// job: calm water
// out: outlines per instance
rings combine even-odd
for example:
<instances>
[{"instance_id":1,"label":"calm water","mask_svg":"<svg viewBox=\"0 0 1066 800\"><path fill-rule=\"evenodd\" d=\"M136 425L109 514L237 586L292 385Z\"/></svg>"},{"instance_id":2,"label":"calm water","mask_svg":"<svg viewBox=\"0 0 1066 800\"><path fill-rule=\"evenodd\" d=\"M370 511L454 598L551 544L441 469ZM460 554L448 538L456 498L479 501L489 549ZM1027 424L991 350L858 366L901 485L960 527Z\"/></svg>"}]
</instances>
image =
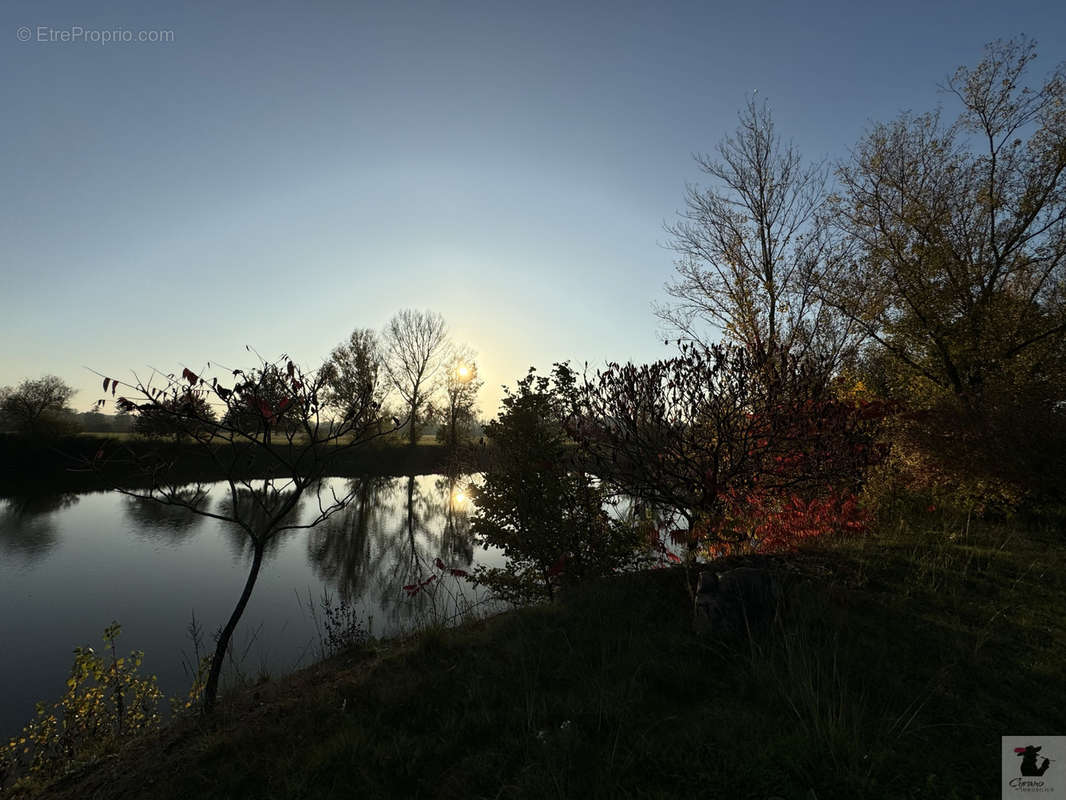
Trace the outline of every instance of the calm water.
<instances>
[{"instance_id":1,"label":"calm water","mask_svg":"<svg viewBox=\"0 0 1066 800\"><path fill-rule=\"evenodd\" d=\"M187 629L193 613L208 634L223 625L240 593L252 554L237 528L212 519L109 492L0 497L0 641L6 651L0 665L0 736L13 734L32 717L36 700L54 701L62 694L76 644L100 648L102 630L114 619L123 625L118 643L122 656L132 649L146 651L142 672L156 674L166 695L185 693L190 685L181 663L193 653ZM371 618L373 635L386 636L411 628L434 610L453 607L445 592L408 599L401 587L427 575L438 556L448 567L467 569L478 563L500 564L500 555L477 546L469 531L469 503L462 489L471 479L436 476L406 478L328 479L324 488L340 495L357 490L351 505L314 529L285 532L273 543L234 641L244 672L255 677L261 669L276 675L311 662L321 644L307 606L308 593L317 600L325 590L351 604L362 618ZM310 521L319 509L312 495L296 512L302 522ZM214 485L208 503L216 509L228 502L222 485ZM466 583L450 580L444 589L474 597Z\"/></svg>"}]
</instances>

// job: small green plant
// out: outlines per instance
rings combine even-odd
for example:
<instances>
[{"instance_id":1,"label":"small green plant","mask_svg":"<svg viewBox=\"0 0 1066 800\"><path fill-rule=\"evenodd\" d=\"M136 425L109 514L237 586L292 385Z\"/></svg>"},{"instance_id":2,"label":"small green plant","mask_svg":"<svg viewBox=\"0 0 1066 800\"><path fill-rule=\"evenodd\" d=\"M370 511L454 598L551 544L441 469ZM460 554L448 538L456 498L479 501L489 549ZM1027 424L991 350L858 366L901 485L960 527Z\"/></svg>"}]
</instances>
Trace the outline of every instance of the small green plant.
<instances>
[{"instance_id":1,"label":"small green plant","mask_svg":"<svg viewBox=\"0 0 1066 800\"><path fill-rule=\"evenodd\" d=\"M114 622L104 630L105 653L99 654L91 647L74 648L74 660L64 696L50 708L44 703L37 703L36 716L19 735L10 740L0 756L0 788L25 777L47 779L57 776L74 765L115 750L124 742L161 724L158 704L163 695L157 686L155 676L142 676L139 672L144 652L134 651L125 657L118 657L115 643L122 626Z\"/></svg>"}]
</instances>

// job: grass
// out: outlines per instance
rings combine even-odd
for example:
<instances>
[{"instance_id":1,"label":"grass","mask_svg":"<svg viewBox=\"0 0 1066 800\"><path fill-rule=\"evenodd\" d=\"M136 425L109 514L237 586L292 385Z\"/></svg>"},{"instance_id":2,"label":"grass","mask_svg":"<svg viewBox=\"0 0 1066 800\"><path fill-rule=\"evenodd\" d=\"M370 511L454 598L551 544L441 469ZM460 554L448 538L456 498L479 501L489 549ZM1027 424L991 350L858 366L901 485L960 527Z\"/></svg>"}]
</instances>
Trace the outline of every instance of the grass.
<instances>
[{"instance_id":1,"label":"grass","mask_svg":"<svg viewBox=\"0 0 1066 800\"><path fill-rule=\"evenodd\" d=\"M576 588L554 605L526 609L454 629L430 628L414 637L346 652L307 670L232 696L213 719L182 722L50 787L47 798L144 797L599 798L998 798L1001 735L1062 732L1066 705L1066 578L1063 531L1045 523L993 523L913 511L888 521L877 536L820 545L788 556L731 559L776 569L787 588L782 614L766 632L730 641L696 638L691 631L690 601L681 571L663 570L612 578Z\"/></svg>"}]
</instances>

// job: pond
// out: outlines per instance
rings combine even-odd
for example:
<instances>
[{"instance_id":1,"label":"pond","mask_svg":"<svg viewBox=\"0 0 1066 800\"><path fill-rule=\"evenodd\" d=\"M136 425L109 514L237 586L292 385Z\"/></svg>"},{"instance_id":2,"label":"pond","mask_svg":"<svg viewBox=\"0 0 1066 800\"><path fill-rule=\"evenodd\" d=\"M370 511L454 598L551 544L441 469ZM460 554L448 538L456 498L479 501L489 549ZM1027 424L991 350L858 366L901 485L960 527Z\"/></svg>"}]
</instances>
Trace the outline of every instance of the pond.
<instances>
[{"instance_id":1,"label":"pond","mask_svg":"<svg viewBox=\"0 0 1066 800\"><path fill-rule=\"evenodd\" d=\"M186 694L191 682L185 665L195 661L189 627L194 615L207 640L225 622L240 593L252 556L246 540L237 527L181 509L147 502L114 492L0 496L0 637L6 657L0 660L0 738L17 732L32 717L36 701L57 701L65 687L75 645L102 647L102 631L114 620L121 624L120 656L134 649L145 651L142 673L157 675L166 695ZM478 564L501 565L503 555L478 546L470 532L470 504L464 491L471 476L326 478L322 493L354 494L349 506L312 529L285 531L271 544L248 608L234 637L231 676L279 675L315 661L323 646L322 596L327 592L335 609L344 602L359 621L368 622L374 636L385 637L454 615L457 606L486 601L485 592L450 576L436 592L408 597L402 587L429 575L437 558L450 568L469 570ZM226 484L210 485L206 509L222 510L229 500ZM294 512L298 522L307 523L319 513L313 494ZM484 613L493 609L487 602L477 607ZM317 605L317 625L308 605Z\"/></svg>"}]
</instances>

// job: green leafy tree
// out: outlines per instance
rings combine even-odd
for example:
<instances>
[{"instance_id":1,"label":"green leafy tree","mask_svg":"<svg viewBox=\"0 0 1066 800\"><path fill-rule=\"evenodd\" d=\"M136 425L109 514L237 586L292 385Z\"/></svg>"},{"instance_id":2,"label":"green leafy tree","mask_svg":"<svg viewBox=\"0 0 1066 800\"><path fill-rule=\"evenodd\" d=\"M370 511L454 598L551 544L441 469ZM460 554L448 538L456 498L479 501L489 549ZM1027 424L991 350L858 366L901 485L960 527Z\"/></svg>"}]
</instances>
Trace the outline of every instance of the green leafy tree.
<instances>
[{"instance_id":1,"label":"green leafy tree","mask_svg":"<svg viewBox=\"0 0 1066 800\"><path fill-rule=\"evenodd\" d=\"M25 380L14 389L5 388L0 394L2 402L2 415L7 425L17 431L33 435L42 435L63 433L76 428L73 413L68 404L76 391L60 378L51 374L35 380Z\"/></svg>"},{"instance_id":2,"label":"green leafy tree","mask_svg":"<svg viewBox=\"0 0 1066 800\"><path fill-rule=\"evenodd\" d=\"M386 398L387 391L381 346L377 335L372 329L354 329L347 341L335 348L323 368L323 375L328 391L326 397L327 403L345 420L354 414L369 410L374 414L381 408Z\"/></svg>"},{"instance_id":3,"label":"green leafy tree","mask_svg":"<svg viewBox=\"0 0 1066 800\"><path fill-rule=\"evenodd\" d=\"M477 578L507 600L526 603L538 597L551 599L561 583L604 574L627 563L636 548L634 529L613 523L604 509L606 497L598 482L573 461L573 445L563 426L572 406L574 379L568 368L557 365L550 377L538 375L532 368L513 391L506 389L499 417L485 427L496 454L481 486L475 489L475 512L471 530L487 545L501 548L507 557L506 567L478 570Z\"/></svg>"},{"instance_id":4,"label":"green leafy tree","mask_svg":"<svg viewBox=\"0 0 1066 800\"><path fill-rule=\"evenodd\" d=\"M176 440L209 433L217 423L216 415L205 396L192 393L187 393L173 398L165 398L160 401L159 407L151 406L136 411L133 423L133 431L144 436L155 437L173 436Z\"/></svg>"},{"instance_id":5,"label":"green leafy tree","mask_svg":"<svg viewBox=\"0 0 1066 800\"><path fill-rule=\"evenodd\" d=\"M291 407L292 393L291 377L281 361L268 363L247 371L238 371L240 389L237 402L228 399L225 406L223 426L238 432L246 438L260 440L269 445L276 433L291 434L299 429L300 423L295 413L296 409ZM157 405L148 411L157 414L167 413ZM325 391L320 401L324 408L326 404ZM183 402L191 402L186 398L177 398Z\"/></svg>"}]
</instances>

